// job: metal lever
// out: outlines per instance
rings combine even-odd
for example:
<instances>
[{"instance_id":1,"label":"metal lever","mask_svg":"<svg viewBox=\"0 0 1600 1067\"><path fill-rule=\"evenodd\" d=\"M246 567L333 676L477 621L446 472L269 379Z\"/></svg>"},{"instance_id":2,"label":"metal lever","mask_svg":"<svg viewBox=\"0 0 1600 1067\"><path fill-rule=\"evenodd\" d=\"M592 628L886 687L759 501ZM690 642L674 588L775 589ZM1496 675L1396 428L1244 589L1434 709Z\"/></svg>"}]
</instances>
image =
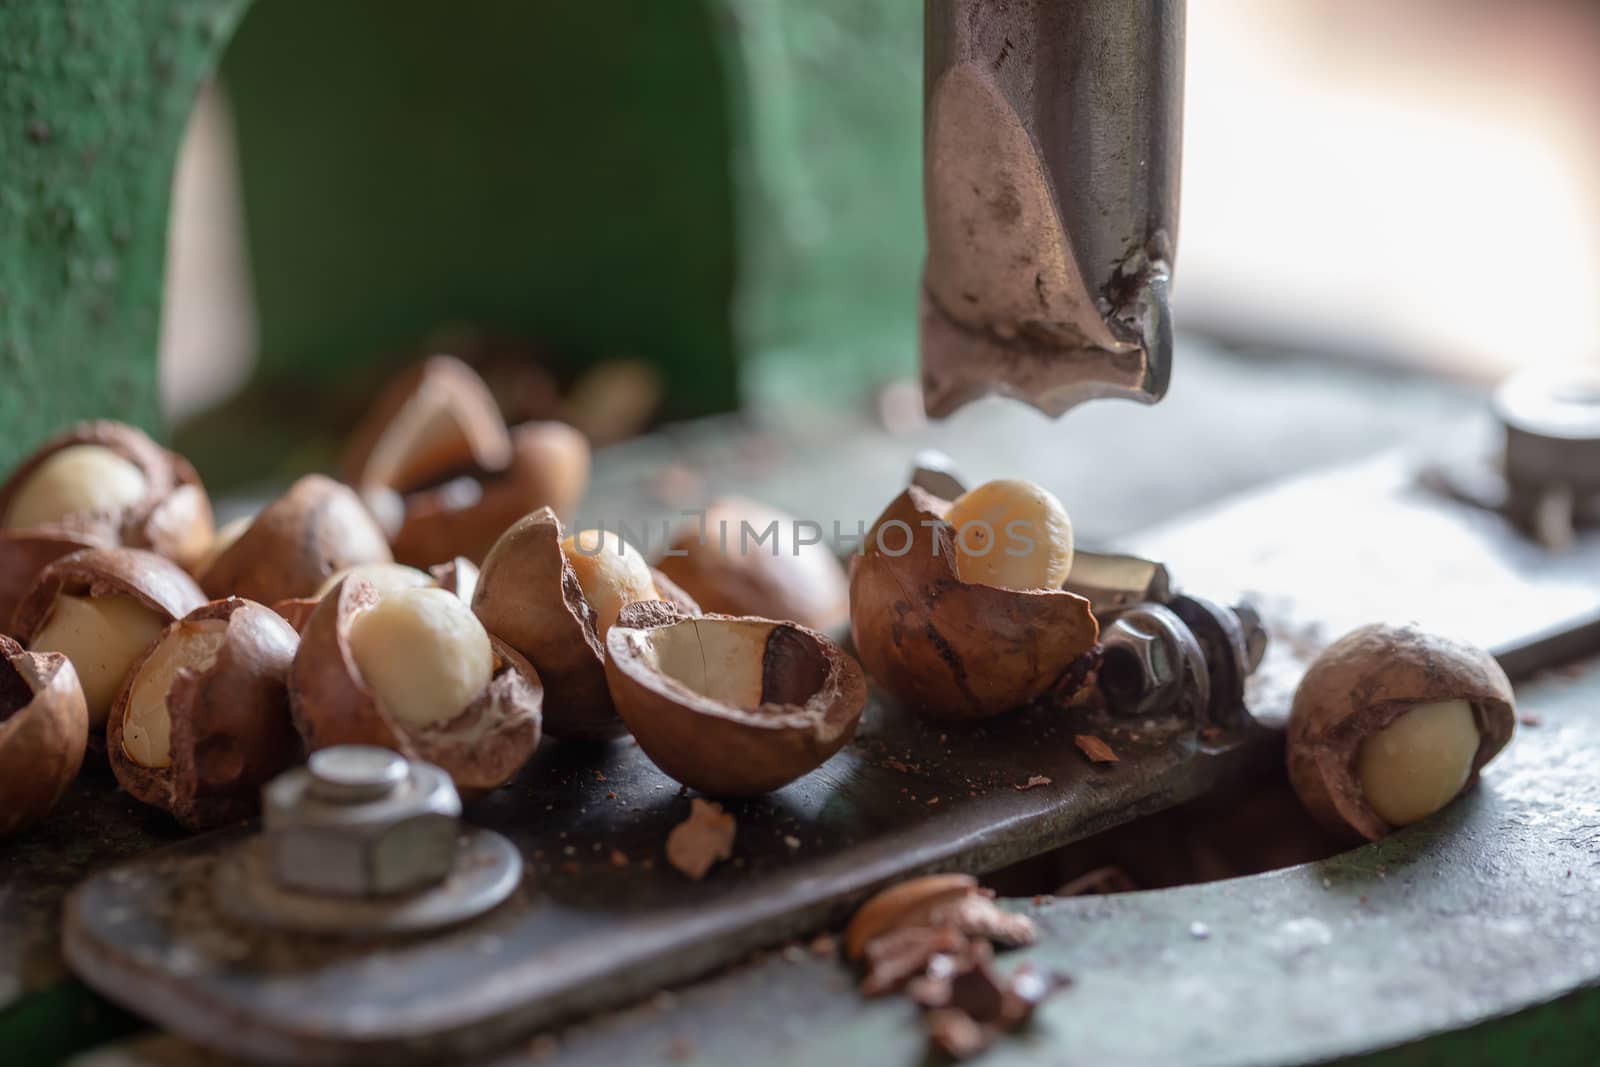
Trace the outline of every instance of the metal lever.
<instances>
[{"instance_id":1,"label":"metal lever","mask_svg":"<svg viewBox=\"0 0 1600 1067\"><path fill-rule=\"evenodd\" d=\"M925 407L939 417L988 392L1014 396L1055 417L1088 398L1121 397L1152 404L1164 395L1170 378L1172 336L1166 300L1177 230L1182 110L1184 0L927 0L925 8L925 204L928 246L921 305L921 343Z\"/></svg>"}]
</instances>

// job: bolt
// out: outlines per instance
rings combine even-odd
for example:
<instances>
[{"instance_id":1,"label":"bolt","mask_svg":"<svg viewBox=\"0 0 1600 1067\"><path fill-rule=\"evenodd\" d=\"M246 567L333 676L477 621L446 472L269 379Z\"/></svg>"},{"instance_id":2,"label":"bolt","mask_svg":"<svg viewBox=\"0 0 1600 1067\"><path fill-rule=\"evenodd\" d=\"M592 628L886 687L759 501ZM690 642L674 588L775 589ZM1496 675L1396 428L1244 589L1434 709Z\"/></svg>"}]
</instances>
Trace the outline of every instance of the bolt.
<instances>
[{"instance_id":1,"label":"bolt","mask_svg":"<svg viewBox=\"0 0 1600 1067\"><path fill-rule=\"evenodd\" d=\"M416 891L440 883L450 872L456 859L461 801L450 778L441 769L374 746L336 746L313 753L307 766L290 769L264 788L263 833L274 879L295 891L342 896L373 896Z\"/></svg>"},{"instance_id":2,"label":"bolt","mask_svg":"<svg viewBox=\"0 0 1600 1067\"><path fill-rule=\"evenodd\" d=\"M966 488L958 474L950 457L944 453L933 449L923 449L916 454L909 483L943 500L954 501L966 492Z\"/></svg>"},{"instance_id":3,"label":"bolt","mask_svg":"<svg viewBox=\"0 0 1600 1067\"><path fill-rule=\"evenodd\" d=\"M341 745L311 753L307 765L311 777L310 792L316 799L338 804L357 803L382 799L401 787L410 773L405 759L391 750L375 746L355 745Z\"/></svg>"},{"instance_id":4,"label":"bolt","mask_svg":"<svg viewBox=\"0 0 1600 1067\"><path fill-rule=\"evenodd\" d=\"M1233 606L1232 611L1239 622L1243 632L1246 654L1244 662L1247 668L1246 673L1253 673L1260 665L1265 655L1269 640L1267 631L1259 613L1254 606L1247 603L1241 603Z\"/></svg>"},{"instance_id":5,"label":"bolt","mask_svg":"<svg viewBox=\"0 0 1600 1067\"><path fill-rule=\"evenodd\" d=\"M1160 604L1144 603L1122 612L1102 633L1102 660L1098 675L1100 687L1115 713L1129 717L1142 717L1162 713L1191 714L1205 707L1210 691L1209 674L1203 650L1188 628L1176 614Z\"/></svg>"}]
</instances>

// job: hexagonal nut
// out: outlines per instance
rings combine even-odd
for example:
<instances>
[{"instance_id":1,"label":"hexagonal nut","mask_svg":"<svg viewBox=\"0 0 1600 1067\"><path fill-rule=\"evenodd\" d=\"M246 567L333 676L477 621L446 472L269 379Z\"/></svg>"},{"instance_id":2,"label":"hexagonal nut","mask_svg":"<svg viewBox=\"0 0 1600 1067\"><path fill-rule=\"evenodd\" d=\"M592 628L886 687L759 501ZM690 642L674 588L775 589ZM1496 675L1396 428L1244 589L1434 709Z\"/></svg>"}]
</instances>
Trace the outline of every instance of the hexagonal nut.
<instances>
[{"instance_id":1,"label":"hexagonal nut","mask_svg":"<svg viewBox=\"0 0 1600 1067\"><path fill-rule=\"evenodd\" d=\"M1104 629L1101 636L1103 655L1098 677L1100 688L1113 712L1130 718L1171 712L1184 713L1204 709L1209 692L1209 674L1203 652L1192 633L1176 614L1162 605L1147 603L1126 610Z\"/></svg>"},{"instance_id":2,"label":"hexagonal nut","mask_svg":"<svg viewBox=\"0 0 1600 1067\"><path fill-rule=\"evenodd\" d=\"M306 892L347 896L379 896L416 891L441 882L453 870L459 838L460 798L448 775L433 765L412 761L405 781L379 799L353 802L320 797L310 770L299 766L275 779L264 789L263 838L272 875L284 887Z\"/></svg>"}]
</instances>

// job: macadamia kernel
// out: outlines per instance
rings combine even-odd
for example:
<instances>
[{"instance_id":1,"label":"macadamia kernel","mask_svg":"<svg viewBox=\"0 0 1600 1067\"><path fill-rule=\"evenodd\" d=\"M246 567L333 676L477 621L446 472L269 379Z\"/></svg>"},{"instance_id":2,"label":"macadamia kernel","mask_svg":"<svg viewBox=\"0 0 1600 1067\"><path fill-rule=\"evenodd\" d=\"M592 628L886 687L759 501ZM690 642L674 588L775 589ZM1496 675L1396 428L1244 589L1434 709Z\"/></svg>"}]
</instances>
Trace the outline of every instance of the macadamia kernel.
<instances>
[{"instance_id":1,"label":"macadamia kernel","mask_svg":"<svg viewBox=\"0 0 1600 1067\"><path fill-rule=\"evenodd\" d=\"M329 576L315 592L314 597L320 599L328 594L345 578L353 575L364 579L373 586L382 598L403 590L433 587L437 584L430 575L418 569L395 563L367 563L341 569Z\"/></svg>"},{"instance_id":2,"label":"macadamia kernel","mask_svg":"<svg viewBox=\"0 0 1600 1067\"><path fill-rule=\"evenodd\" d=\"M1465 700L1450 700L1416 706L1361 743L1357 758L1357 776L1368 805L1390 825L1401 826L1416 822L1442 809L1461 791L1471 773L1480 738L1471 705Z\"/></svg>"},{"instance_id":3,"label":"macadamia kernel","mask_svg":"<svg viewBox=\"0 0 1600 1067\"><path fill-rule=\"evenodd\" d=\"M147 479L138 466L105 446L81 444L60 449L42 462L21 486L6 513L4 527L12 529L25 529L52 523L73 514L96 513L114 513L142 499L148 491Z\"/></svg>"},{"instance_id":4,"label":"macadamia kernel","mask_svg":"<svg viewBox=\"0 0 1600 1067\"><path fill-rule=\"evenodd\" d=\"M132 663L161 633L167 623L160 614L128 596L85 597L61 595L56 598L47 621L35 632L29 651L62 653L72 662L82 685L88 708L91 730L101 729Z\"/></svg>"},{"instance_id":5,"label":"macadamia kernel","mask_svg":"<svg viewBox=\"0 0 1600 1067\"><path fill-rule=\"evenodd\" d=\"M181 624L168 630L138 669L132 682L123 721L123 751L135 763L148 768L165 768L171 763L170 741L171 721L167 698L179 671L186 668L202 673L213 666L226 635L226 620L213 620L202 623Z\"/></svg>"},{"instance_id":6,"label":"macadamia kernel","mask_svg":"<svg viewBox=\"0 0 1600 1067\"><path fill-rule=\"evenodd\" d=\"M631 603L659 599L650 568L639 551L614 532L591 529L578 532L566 538L560 547L576 574L585 598L597 615L597 632L602 642L624 607Z\"/></svg>"},{"instance_id":7,"label":"macadamia kernel","mask_svg":"<svg viewBox=\"0 0 1600 1067\"><path fill-rule=\"evenodd\" d=\"M351 624L349 643L358 670L383 710L404 726L423 727L453 719L486 689L494 671L494 656L486 630L467 606L455 595L438 587L395 591L358 615Z\"/></svg>"},{"instance_id":8,"label":"macadamia kernel","mask_svg":"<svg viewBox=\"0 0 1600 1067\"><path fill-rule=\"evenodd\" d=\"M957 572L962 581L1015 590L1060 589L1069 574L1073 555L1073 536L1069 517L1056 496L1028 480L993 480L970 490L952 503L945 518L954 528Z\"/></svg>"}]
</instances>

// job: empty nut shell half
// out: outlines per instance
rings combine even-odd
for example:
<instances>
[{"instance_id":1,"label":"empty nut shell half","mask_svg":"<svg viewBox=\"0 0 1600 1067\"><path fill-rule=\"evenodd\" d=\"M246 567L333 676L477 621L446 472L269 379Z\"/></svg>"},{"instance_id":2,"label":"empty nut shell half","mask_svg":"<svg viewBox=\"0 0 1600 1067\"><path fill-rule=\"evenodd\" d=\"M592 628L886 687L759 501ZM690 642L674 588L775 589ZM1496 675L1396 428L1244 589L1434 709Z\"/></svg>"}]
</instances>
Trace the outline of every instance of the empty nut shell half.
<instances>
[{"instance_id":1,"label":"empty nut shell half","mask_svg":"<svg viewBox=\"0 0 1600 1067\"><path fill-rule=\"evenodd\" d=\"M88 728L88 716L84 697L71 663L59 653L29 653L13 640L0 635L0 837L26 830L40 821L52 810L76 777L84 757Z\"/></svg>"},{"instance_id":2,"label":"empty nut shell half","mask_svg":"<svg viewBox=\"0 0 1600 1067\"><path fill-rule=\"evenodd\" d=\"M844 569L815 530L816 543L801 543L801 525L793 517L752 500L723 497L707 506L700 522L679 532L657 567L686 591L706 612L733 615L753 615L790 621L827 633L843 628L849 617L848 580Z\"/></svg>"},{"instance_id":3,"label":"empty nut shell half","mask_svg":"<svg viewBox=\"0 0 1600 1067\"><path fill-rule=\"evenodd\" d=\"M308 475L297 480L285 494L267 506L201 576L201 585L212 598L237 596L266 604L313 595L328 577L342 568L365 563L391 561L392 555L382 531L352 489L321 475Z\"/></svg>"},{"instance_id":4,"label":"empty nut shell half","mask_svg":"<svg viewBox=\"0 0 1600 1067\"><path fill-rule=\"evenodd\" d=\"M796 624L759 618L710 615L657 624L646 605L629 605L607 635L606 675L615 707L646 755L664 772L683 784L711 796L751 796L773 791L810 772L834 755L852 736L865 706L866 684L858 663L827 637Z\"/></svg>"},{"instance_id":5,"label":"empty nut shell half","mask_svg":"<svg viewBox=\"0 0 1600 1067\"><path fill-rule=\"evenodd\" d=\"M464 701L459 710L424 724L409 722L385 706L362 673L352 646L352 632L361 613L374 609L382 599L371 584L357 577L345 580L317 606L304 630L291 673L291 704L296 725L311 751L340 744L379 745L445 769L463 793L478 794L506 784L531 757L540 740L544 692L539 675L523 657L491 634L487 637L493 656L486 687ZM395 656L422 658L418 648L395 649Z\"/></svg>"},{"instance_id":6,"label":"empty nut shell half","mask_svg":"<svg viewBox=\"0 0 1600 1067\"><path fill-rule=\"evenodd\" d=\"M166 811L191 830L205 829L253 815L258 809L261 786L298 759L302 749L289 712L288 677L299 639L285 620L266 607L239 597L206 604L169 626L130 671L108 721L107 746L110 765L119 783L135 798Z\"/></svg>"},{"instance_id":7,"label":"empty nut shell half","mask_svg":"<svg viewBox=\"0 0 1600 1067\"><path fill-rule=\"evenodd\" d=\"M511 443L505 422L488 387L468 365L449 355L437 355L411 365L389 382L352 436L340 469L345 482L362 490L378 486L404 492L426 485L465 466L498 471L510 463Z\"/></svg>"},{"instance_id":8,"label":"empty nut shell half","mask_svg":"<svg viewBox=\"0 0 1600 1067\"><path fill-rule=\"evenodd\" d=\"M891 503L869 532L862 554L852 559L850 589L852 635L867 673L901 703L932 718L954 720L986 718L1030 703L1053 691L1065 697L1086 679L1097 648L1098 626L1086 599L1064 590L1014 590L961 581L956 572L952 529L943 521L948 503L912 485Z\"/></svg>"},{"instance_id":9,"label":"empty nut shell half","mask_svg":"<svg viewBox=\"0 0 1600 1067\"><path fill-rule=\"evenodd\" d=\"M1515 728L1514 700L1509 680L1494 659L1482 649L1406 626L1375 624L1354 630L1324 650L1310 665L1296 690L1287 729L1287 758L1290 781L1311 814L1325 827L1347 838L1379 839L1396 828L1379 816L1367 799L1356 768L1363 741L1379 733L1410 710L1447 701L1464 701L1470 706L1479 739L1459 793L1473 786L1481 768L1507 744Z\"/></svg>"},{"instance_id":10,"label":"empty nut shell half","mask_svg":"<svg viewBox=\"0 0 1600 1067\"><path fill-rule=\"evenodd\" d=\"M532 662L548 694L545 727L554 736L567 740L596 741L620 736L626 730L613 705L604 670L605 652L598 635L597 615L584 596L577 574L560 546L565 535L560 521L548 507L521 518L500 537L483 562L472 607L489 632ZM658 571L652 575L662 606L651 609L661 621L700 613L697 605Z\"/></svg>"},{"instance_id":11,"label":"empty nut shell half","mask_svg":"<svg viewBox=\"0 0 1600 1067\"><path fill-rule=\"evenodd\" d=\"M183 457L160 446L135 427L101 419L77 424L43 444L16 468L0 487L0 619L10 619L23 592L47 562L80 548L126 546L154 551L190 570L202 558L213 537L213 518L209 498L194 468ZM40 525L14 529L15 507L43 466L79 445L102 449L133 467L143 487L137 498L109 510L70 513Z\"/></svg>"},{"instance_id":12,"label":"empty nut shell half","mask_svg":"<svg viewBox=\"0 0 1600 1067\"><path fill-rule=\"evenodd\" d=\"M502 533L525 514L546 506L558 515L570 514L581 500L588 484L591 448L581 433L565 423L551 421L522 424L513 430L511 463L502 470L471 469L439 484L402 495L403 519L391 542L396 560L416 566L428 566L457 555L479 562Z\"/></svg>"}]
</instances>

